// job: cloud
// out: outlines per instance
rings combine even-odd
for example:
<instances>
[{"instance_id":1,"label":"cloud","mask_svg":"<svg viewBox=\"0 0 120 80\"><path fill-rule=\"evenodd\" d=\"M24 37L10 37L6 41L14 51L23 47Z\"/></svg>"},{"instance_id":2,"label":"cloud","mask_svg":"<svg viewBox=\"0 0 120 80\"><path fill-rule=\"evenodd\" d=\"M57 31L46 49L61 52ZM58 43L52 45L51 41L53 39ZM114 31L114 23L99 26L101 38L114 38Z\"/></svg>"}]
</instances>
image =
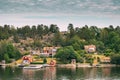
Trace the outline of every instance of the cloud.
<instances>
[{"instance_id":1,"label":"cloud","mask_svg":"<svg viewBox=\"0 0 120 80\"><path fill-rule=\"evenodd\" d=\"M44 25L57 24L61 29L65 29L68 25L69 23L73 23L76 26L84 26L85 24L88 25L104 26L108 25L109 27L110 23L115 25L119 25L120 17L120 0L0 0L0 18L3 20L0 20L0 25L3 24L9 24L17 26L23 26L27 24L29 25L46 24Z\"/></svg>"},{"instance_id":2,"label":"cloud","mask_svg":"<svg viewBox=\"0 0 120 80\"><path fill-rule=\"evenodd\" d=\"M14 13L12 14L17 13L31 13L35 14L33 13L45 14L47 13L55 15L53 14L59 14L63 15L61 14L72 15L84 15L82 14L91 15L117 15L115 14L119 15L120 13L120 1L118 0L1 0L0 3L0 13Z\"/></svg>"}]
</instances>

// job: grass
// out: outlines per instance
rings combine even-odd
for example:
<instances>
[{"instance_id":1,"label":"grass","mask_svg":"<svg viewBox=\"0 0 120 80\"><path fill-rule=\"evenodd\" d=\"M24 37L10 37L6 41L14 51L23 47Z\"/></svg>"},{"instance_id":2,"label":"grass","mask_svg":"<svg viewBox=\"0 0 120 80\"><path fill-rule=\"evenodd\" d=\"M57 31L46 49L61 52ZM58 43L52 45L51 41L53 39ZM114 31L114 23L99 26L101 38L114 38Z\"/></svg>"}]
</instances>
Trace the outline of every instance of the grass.
<instances>
[{"instance_id":1,"label":"grass","mask_svg":"<svg viewBox=\"0 0 120 80\"><path fill-rule=\"evenodd\" d=\"M29 64L43 64L43 62L32 62Z\"/></svg>"},{"instance_id":2,"label":"grass","mask_svg":"<svg viewBox=\"0 0 120 80\"><path fill-rule=\"evenodd\" d=\"M45 58L40 58L39 56L35 55L33 55L32 58L33 58L33 62L30 63L33 64L39 64L43 63L43 59ZM54 60L56 63L56 58L46 58L47 60L47 64L49 64L51 60ZM14 62L17 64L21 64L22 62L22 58L16 61Z\"/></svg>"}]
</instances>

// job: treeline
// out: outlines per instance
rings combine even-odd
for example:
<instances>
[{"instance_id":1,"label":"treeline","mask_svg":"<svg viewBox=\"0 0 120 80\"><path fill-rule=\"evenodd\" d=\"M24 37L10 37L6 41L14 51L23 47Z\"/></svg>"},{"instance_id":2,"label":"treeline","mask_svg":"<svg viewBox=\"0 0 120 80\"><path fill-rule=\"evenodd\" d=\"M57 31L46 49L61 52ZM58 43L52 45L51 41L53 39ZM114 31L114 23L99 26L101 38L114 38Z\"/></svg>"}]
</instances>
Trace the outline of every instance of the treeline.
<instances>
[{"instance_id":1,"label":"treeline","mask_svg":"<svg viewBox=\"0 0 120 80\"><path fill-rule=\"evenodd\" d=\"M51 24L50 27L49 27L45 25L41 25L43 24L39 25L35 26L36 25L31 26L27 25L23 27L17 27L17 28L13 26L8 25L0 26L0 40L5 39L7 39L12 36L16 37L20 37L25 39L26 37L35 38L39 37L42 38L42 36L50 33L55 33L59 31L59 27L58 29L57 25Z\"/></svg>"},{"instance_id":2,"label":"treeline","mask_svg":"<svg viewBox=\"0 0 120 80\"><path fill-rule=\"evenodd\" d=\"M72 44L75 50L77 50L80 46L82 50L83 49L85 44L86 45L92 44L96 45L97 49L98 52L101 53L106 53L108 56L110 52L111 53L119 53L120 51L120 26L115 27L111 25L108 27L103 28L99 28L95 26L90 26L89 28L86 24L84 27L78 28L80 27L74 28L72 24L69 24L68 29L68 30L70 33L68 35L68 42L71 46Z\"/></svg>"},{"instance_id":3,"label":"treeline","mask_svg":"<svg viewBox=\"0 0 120 80\"><path fill-rule=\"evenodd\" d=\"M97 48L97 52L102 53L106 53L106 55L109 55L111 53L120 53L120 26L115 27L115 26L110 25L109 27L99 28L96 26L88 26L86 25L82 27L74 27L73 23L68 25L68 30L65 32L60 32L58 25L52 24L49 26L48 26L41 24L41 25L34 26L36 25L31 26L27 25L22 27L17 27L17 28L13 26L8 25L0 26L0 40L8 39L9 37L13 36L14 38L14 42L19 43L19 40L22 39L26 39L27 37L32 38L35 40L41 41L42 39L42 42L36 44L36 47L39 44L43 44L43 41L45 45L43 46L63 46L61 47L69 46L73 46L74 50L77 51L82 51L84 49L84 45L95 44ZM48 36L47 41L46 40L45 42L43 37L47 35ZM51 37L49 36L54 35Z\"/></svg>"}]
</instances>

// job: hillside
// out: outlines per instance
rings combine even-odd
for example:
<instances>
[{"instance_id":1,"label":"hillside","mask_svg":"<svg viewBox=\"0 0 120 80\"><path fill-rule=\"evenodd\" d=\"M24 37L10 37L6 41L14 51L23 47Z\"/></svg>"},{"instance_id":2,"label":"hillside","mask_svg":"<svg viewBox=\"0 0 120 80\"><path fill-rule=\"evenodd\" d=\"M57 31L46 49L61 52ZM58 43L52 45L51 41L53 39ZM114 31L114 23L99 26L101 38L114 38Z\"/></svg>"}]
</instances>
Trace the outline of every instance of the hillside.
<instances>
[{"instance_id":1,"label":"hillside","mask_svg":"<svg viewBox=\"0 0 120 80\"><path fill-rule=\"evenodd\" d=\"M33 50L39 50L41 53L43 48L49 46L49 47L56 46L64 47L68 46L72 46L74 50L75 51L81 55L86 53L84 50L84 46L87 45L91 45L91 44L95 45L97 50L95 51L99 54L103 54L107 56L109 56L113 54L119 54L120 52L120 28L119 26L115 27L111 25L108 27L103 28L99 28L95 26L90 26L90 27L86 25L82 27L75 27L75 29L73 24L69 24L68 27L68 31L61 32L58 26L54 24L52 24L49 26L48 26L41 24L41 25L34 26L36 25L31 26L27 25L19 28L16 28L13 26L8 25L0 26L0 41L4 46L4 40L9 41L16 49L14 50L18 49L22 55L24 54L28 54ZM16 56L11 55L13 56L10 57L10 53L9 55L2 57L1 55L1 59L5 58L11 58ZM3 47L1 45L1 52L0 54L3 54L4 56L4 52L2 52L2 49ZM9 53L8 51L7 55ZM9 44L8 47L10 46ZM7 50L7 47L6 48Z\"/></svg>"}]
</instances>

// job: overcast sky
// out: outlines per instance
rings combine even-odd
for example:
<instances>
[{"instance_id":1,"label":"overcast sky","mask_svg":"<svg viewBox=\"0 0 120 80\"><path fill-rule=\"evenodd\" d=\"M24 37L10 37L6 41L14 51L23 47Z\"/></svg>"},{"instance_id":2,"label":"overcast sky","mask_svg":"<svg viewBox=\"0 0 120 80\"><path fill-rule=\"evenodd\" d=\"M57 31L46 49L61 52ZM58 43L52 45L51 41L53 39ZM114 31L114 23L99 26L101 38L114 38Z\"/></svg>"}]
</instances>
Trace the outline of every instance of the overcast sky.
<instances>
[{"instance_id":1,"label":"overcast sky","mask_svg":"<svg viewBox=\"0 0 120 80\"><path fill-rule=\"evenodd\" d=\"M18 27L25 25L33 25L44 24L49 26L51 24L57 24L61 31L62 30L66 30L69 23L75 24L73 25L76 27L81 27L85 25L86 25L90 26L95 25L99 27L106 27L110 25L114 25L115 26L120 25L120 0L0 0L0 25L8 24L11 25L20 26Z\"/></svg>"}]
</instances>

